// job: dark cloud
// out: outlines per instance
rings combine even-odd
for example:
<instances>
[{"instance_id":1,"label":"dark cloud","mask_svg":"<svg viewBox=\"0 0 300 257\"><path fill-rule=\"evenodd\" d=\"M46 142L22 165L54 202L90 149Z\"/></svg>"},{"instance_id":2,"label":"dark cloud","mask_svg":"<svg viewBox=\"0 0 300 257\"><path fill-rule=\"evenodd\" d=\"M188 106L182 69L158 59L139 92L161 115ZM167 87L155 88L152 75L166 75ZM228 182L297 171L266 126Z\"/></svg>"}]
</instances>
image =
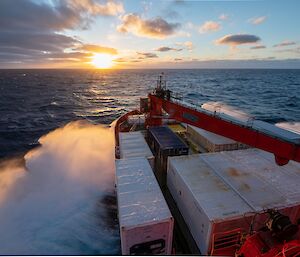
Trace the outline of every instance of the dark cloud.
<instances>
[{"instance_id":1,"label":"dark cloud","mask_svg":"<svg viewBox=\"0 0 300 257\"><path fill-rule=\"evenodd\" d=\"M28 30L41 31L61 31L65 29L82 28L86 28L94 16L101 15L116 15L123 12L123 7L120 3L113 1L109 1L105 4L101 4L91 0L61 0L55 1L56 5L55 6L51 6L44 3L37 4L36 2L20 0L22 1L0 0L0 21L1 29L11 31L9 30L20 31Z\"/></svg>"},{"instance_id":2,"label":"dark cloud","mask_svg":"<svg viewBox=\"0 0 300 257\"><path fill-rule=\"evenodd\" d=\"M278 44L276 44L272 47L282 47L287 46L296 45L296 42L292 41L290 41L286 40L288 41L284 41Z\"/></svg>"},{"instance_id":3,"label":"dark cloud","mask_svg":"<svg viewBox=\"0 0 300 257\"><path fill-rule=\"evenodd\" d=\"M86 47L79 40L74 37L64 35L63 32L68 29L86 29L96 15L116 15L124 11L121 3L111 0L100 3L92 0L57 0L52 2L52 5L30 1L22 1L0 0L0 55L6 57L1 60L2 64L4 61L11 62L17 61L23 63L45 60L48 58L55 59L60 55L60 58L75 58L75 54L79 58L85 58L87 53L81 54L77 47ZM76 49L71 53L65 54L65 49ZM110 49L111 53L115 50ZM100 50L101 46L97 49Z\"/></svg>"},{"instance_id":4,"label":"dark cloud","mask_svg":"<svg viewBox=\"0 0 300 257\"><path fill-rule=\"evenodd\" d=\"M227 35L217 40L216 41L217 44L223 44L233 46L244 44L248 44L255 43L259 42L261 40L258 36L247 34L237 34L233 35Z\"/></svg>"},{"instance_id":5,"label":"dark cloud","mask_svg":"<svg viewBox=\"0 0 300 257\"><path fill-rule=\"evenodd\" d=\"M182 51L182 49L180 48L175 48L163 46L161 47L160 47L154 50L157 51L161 52L174 51Z\"/></svg>"},{"instance_id":6,"label":"dark cloud","mask_svg":"<svg viewBox=\"0 0 300 257\"><path fill-rule=\"evenodd\" d=\"M30 49L38 51L55 51L62 50L75 44L80 42L79 41L71 37L60 34L54 33L46 33L38 32L40 33L30 32L22 32L16 33L12 32L0 32L0 46L6 46L12 48L26 49Z\"/></svg>"},{"instance_id":7,"label":"dark cloud","mask_svg":"<svg viewBox=\"0 0 300 257\"><path fill-rule=\"evenodd\" d=\"M127 57L123 57L115 59L114 58L114 62L121 63L127 63L125 64L132 63L139 63L144 61L145 60L147 61L149 59L158 58L158 57L155 53L147 52L137 52L134 54L128 55Z\"/></svg>"},{"instance_id":8,"label":"dark cloud","mask_svg":"<svg viewBox=\"0 0 300 257\"><path fill-rule=\"evenodd\" d=\"M144 37L155 38L164 38L168 36L173 35L176 31L176 29L181 25L178 23L170 23L160 17L153 18L148 20L142 19L139 15L130 13L122 17L122 24L117 27L118 31L124 33L130 32L138 36Z\"/></svg>"},{"instance_id":9,"label":"dark cloud","mask_svg":"<svg viewBox=\"0 0 300 257\"><path fill-rule=\"evenodd\" d=\"M264 49L267 47L263 45L256 45L258 46L254 46L249 49L255 50L258 49Z\"/></svg>"},{"instance_id":10,"label":"dark cloud","mask_svg":"<svg viewBox=\"0 0 300 257\"><path fill-rule=\"evenodd\" d=\"M32 31L43 31L44 33L47 31L59 31L65 28L71 28L80 22L80 17L71 9L59 3L56 7L51 7L43 3L39 4L29 1L19 1L17 2L9 0L0 0L0 19L1 31L12 31L17 32L34 30Z\"/></svg>"},{"instance_id":11,"label":"dark cloud","mask_svg":"<svg viewBox=\"0 0 300 257\"><path fill-rule=\"evenodd\" d=\"M175 58L174 61L182 61L184 59L180 58Z\"/></svg>"},{"instance_id":12,"label":"dark cloud","mask_svg":"<svg viewBox=\"0 0 300 257\"><path fill-rule=\"evenodd\" d=\"M114 62L121 63L138 63L144 61L141 59L137 59L130 57L126 57L128 58L120 58L114 59Z\"/></svg>"},{"instance_id":13,"label":"dark cloud","mask_svg":"<svg viewBox=\"0 0 300 257\"><path fill-rule=\"evenodd\" d=\"M137 52L138 57L136 58L141 59L145 59L154 58L158 58L158 57L155 53L143 52Z\"/></svg>"}]
</instances>

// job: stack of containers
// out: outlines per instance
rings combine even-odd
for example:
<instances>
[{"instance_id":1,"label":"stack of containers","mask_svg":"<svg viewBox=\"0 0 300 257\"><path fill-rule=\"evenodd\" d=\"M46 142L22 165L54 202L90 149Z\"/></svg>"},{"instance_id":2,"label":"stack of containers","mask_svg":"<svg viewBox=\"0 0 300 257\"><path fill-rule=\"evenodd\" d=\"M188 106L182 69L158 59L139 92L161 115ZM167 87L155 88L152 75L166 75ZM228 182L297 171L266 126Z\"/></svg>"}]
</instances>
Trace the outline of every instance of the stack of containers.
<instances>
[{"instance_id":1,"label":"stack of containers","mask_svg":"<svg viewBox=\"0 0 300 257\"><path fill-rule=\"evenodd\" d=\"M123 255L152 255L157 254L170 255L172 247L173 223L173 219L157 182L150 166L146 158L131 158L116 160L116 183L118 202L118 210L122 252Z\"/></svg>"},{"instance_id":2,"label":"stack of containers","mask_svg":"<svg viewBox=\"0 0 300 257\"><path fill-rule=\"evenodd\" d=\"M135 132L131 132L119 133L119 140L120 158L123 159L139 157L146 157L148 160L152 168L154 167L154 157L143 135L141 131L137 131Z\"/></svg>"},{"instance_id":3,"label":"stack of containers","mask_svg":"<svg viewBox=\"0 0 300 257\"><path fill-rule=\"evenodd\" d=\"M207 152L213 152L228 151L247 148L247 146L243 144L237 142L233 140L213 133L194 126L188 125L187 128L187 134L189 138L190 139L199 146L201 150L203 150Z\"/></svg>"},{"instance_id":4,"label":"stack of containers","mask_svg":"<svg viewBox=\"0 0 300 257\"><path fill-rule=\"evenodd\" d=\"M167 178L167 185L202 254L216 254L221 250L232 248L232 254L236 248L240 233L249 232L250 226L254 213L258 213L255 218L254 229L259 229L266 220L265 210L272 208L278 209L284 214L289 216L292 222L296 223L300 216L300 165L292 161L287 165L280 167L275 164L274 159L270 154L257 149L242 150L174 157L169 158Z\"/></svg>"}]
</instances>

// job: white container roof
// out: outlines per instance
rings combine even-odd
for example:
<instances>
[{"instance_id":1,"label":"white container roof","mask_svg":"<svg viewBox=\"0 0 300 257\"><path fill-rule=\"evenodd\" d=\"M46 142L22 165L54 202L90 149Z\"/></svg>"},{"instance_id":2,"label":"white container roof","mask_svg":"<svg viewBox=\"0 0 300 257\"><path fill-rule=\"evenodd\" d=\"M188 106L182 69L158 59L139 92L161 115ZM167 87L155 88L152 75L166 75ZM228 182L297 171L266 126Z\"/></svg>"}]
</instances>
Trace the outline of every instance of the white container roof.
<instances>
[{"instance_id":1,"label":"white container roof","mask_svg":"<svg viewBox=\"0 0 300 257\"><path fill-rule=\"evenodd\" d=\"M264 151L256 149L249 149L246 151L239 151L238 155L247 166L252 167L250 172L260 180L268 184L268 187L274 188L278 192L279 192L284 199L283 201L276 204L276 207L291 205L300 204L300 164L291 160L287 165L282 166L278 166L275 161L274 155ZM229 152L225 154L230 158L238 159L233 152Z\"/></svg>"},{"instance_id":2,"label":"white container roof","mask_svg":"<svg viewBox=\"0 0 300 257\"><path fill-rule=\"evenodd\" d=\"M120 152L121 158L125 158L142 157L150 158L154 156L153 155L143 135L140 131L136 131L138 132L129 132L119 133L120 143Z\"/></svg>"},{"instance_id":3,"label":"white container roof","mask_svg":"<svg viewBox=\"0 0 300 257\"><path fill-rule=\"evenodd\" d=\"M116 179L118 199L119 221L121 227L131 227L138 226L150 223L156 223L163 221L172 217L152 170L147 158L134 158L132 159L124 159L116 160Z\"/></svg>"},{"instance_id":4,"label":"white container roof","mask_svg":"<svg viewBox=\"0 0 300 257\"><path fill-rule=\"evenodd\" d=\"M205 130L191 125L188 125L188 127L189 127L204 138L208 139L207 140L215 145L236 144L234 143L238 143L237 142L233 140L222 136Z\"/></svg>"},{"instance_id":5,"label":"white container roof","mask_svg":"<svg viewBox=\"0 0 300 257\"><path fill-rule=\"evenodd\" d=\"M244 150L227 151L216 153L210 153L176 157L170 157L170 163L175 166L178 172L192 191L198 202L211 219L224 218L224 213L229 213L228 217L253 211L259 212L271 208L283 208L300 204L300 164L295 162L291 161L285 166L278 166L275 162L274 157L269 153L256 149L248 149Z\"/></svg>"}]
</instances>

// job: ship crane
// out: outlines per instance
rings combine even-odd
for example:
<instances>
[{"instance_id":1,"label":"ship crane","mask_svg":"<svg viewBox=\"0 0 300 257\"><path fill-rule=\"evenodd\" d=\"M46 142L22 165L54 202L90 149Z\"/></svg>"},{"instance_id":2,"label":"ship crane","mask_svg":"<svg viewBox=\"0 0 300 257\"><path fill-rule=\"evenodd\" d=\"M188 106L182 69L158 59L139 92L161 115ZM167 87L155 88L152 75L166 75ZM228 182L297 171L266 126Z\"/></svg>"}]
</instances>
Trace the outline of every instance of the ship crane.
<instances>
[{"instance_id":1,"label":"ship crane","mask_svg":"<svg viewBox=\"0 0 300 257\"><path fill-rule=\"evenodd\" d=\"M160 75L156 89L148 95L150 109L145 125L152 126L162 125L162 121L165 117L163 111L168 114L167 118L172 119L192 125L245 144L274 154L276 163L281 166L287 164L291 160L298 162L300 162L300 135L280 128L265 122L255 120L252 125L240 121L229 117L226 115L219 115L214 112L210 112L202 108L193 108L183 103L173 100L171 91L167 89L166 83L163 79L162 75ZM265 125L262 128L261 124Z\"/></svg>"}]
</instances>

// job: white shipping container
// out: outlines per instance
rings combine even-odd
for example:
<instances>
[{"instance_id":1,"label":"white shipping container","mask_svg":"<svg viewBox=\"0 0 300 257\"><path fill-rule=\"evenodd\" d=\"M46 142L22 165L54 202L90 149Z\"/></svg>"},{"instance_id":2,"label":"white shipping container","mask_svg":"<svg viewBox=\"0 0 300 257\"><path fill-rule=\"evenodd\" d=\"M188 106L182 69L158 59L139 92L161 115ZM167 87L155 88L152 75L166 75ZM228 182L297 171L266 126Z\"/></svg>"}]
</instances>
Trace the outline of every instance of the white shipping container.
<instances>
[{"instance_id":1,"label":"white shipping container","mask_svg":"<svg viewBox=\"0 0 300 257\"><path fill-rule=\"evenodd\" d=\"M129 132L119 133L119 138L120 144L119 142L120 158L123 159L128 158L145 157L147 158L152 168L154 167L154 157L143 135L141 131L138 131L134 132Z\"/></svg>"},{"instance_id":2,"label":"white shipping container","mask_svg":"<svg viewBox=\"0 0 300 257\"><path fill-rule=\"evenodd\" d=\"M244 145L240 145L235 141L230 139L210 132L200 128L198 128L194 126L188 125L187 128L187 133L191 140L202 147L209 152L218 152L222 151L235 150L240 148L238 147L244 147Z\"/></svg>"},{"instance_id":3,"label":"white shipping container","mask_svg":"<svg viewBox=\"0 0 300 257\"><path fill-rule=\"evenodd\" d=\"M169 158L169 163L167 175L167 185L190 230L202 253L203 254L209 254L216 242L213 242L213 237L220 232L228 231L240 228L247 232L249 231L249 224L245 223L245 217L251 218L254 212L260 214L256 217L255 221L265 222L266 217L263 213L266 209L274 208L281 211L286 215L290 216L292 222L296 222L299 217L300 211L300 164L291 161L286 165L281 167L277 166L272 155L263 151L256 149L246 149L248 150L228 151L187 156L173 157Z\"/></svg>"},{"instance_id":4,"label":"white shipping container","mask_svg":"<svg viewBox=\"0 0 300 257\"><path fill-rule=\"evenodd\" d=\"M170 255L172 247L173 225L173 218L150 166L146 158L132 158L130 159L124 159L116 160L116 182L118 205L118 210L121 240L122 254L127 255L151 255L155 254Z\"/></svg>"},{"instance_id":5,"label":"white shipping container","mask_svg":"<svg viewBox=\"0 0 300 257\"><path fill-rule=\"evenodd\" d=\"M240 220L234 224L228 224L224 229L232 229L244 226L245 219L241 219L244 213L252 212L252 208L240 198L238 194L220 178L215 173L202 159L201 155L194 155L175 157L170 157L167 175L167 182L168 188L174 199L196 243L202 254L210 254L210 247L212 235L214 231L215 224L221 223L225 220L230 221Z\"/></svg>"}]
</instances>

